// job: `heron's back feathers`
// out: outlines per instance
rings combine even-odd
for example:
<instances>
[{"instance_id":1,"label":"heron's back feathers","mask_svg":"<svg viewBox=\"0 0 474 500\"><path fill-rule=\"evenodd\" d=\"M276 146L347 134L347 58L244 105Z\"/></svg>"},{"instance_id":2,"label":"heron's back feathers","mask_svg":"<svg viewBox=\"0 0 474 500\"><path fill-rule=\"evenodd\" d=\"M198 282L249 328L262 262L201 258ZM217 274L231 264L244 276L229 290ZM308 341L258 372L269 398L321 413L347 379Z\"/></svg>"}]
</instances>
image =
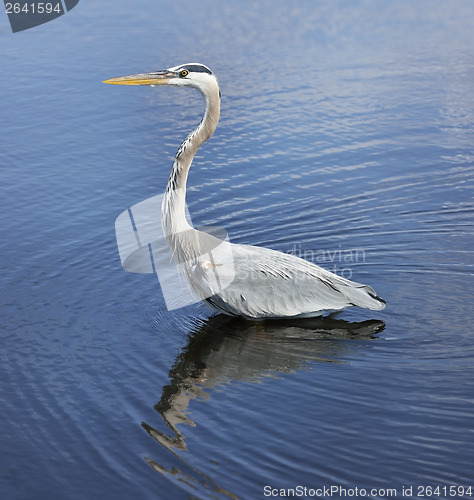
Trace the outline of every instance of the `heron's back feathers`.
<instances>
[{"instance_id":1,"label":"heron's back feathers","mask_svg":"<svg viewBox=\"0 0 474 500\"><path fill-rule=\"evenodd\" d=\"M195 274L189 278L194 290L213 307L223 313L255 319L318 316L325 313L353 306L357 306L379 311L385 307L385 303L370 286L360 284L341 277L296 256L261 247L225 243L230 246L233 262L217 262L213 269L200 269L199 276ZM217 268L221 283L231 283L226 286L215 290L209 290L209 273L215 274Z\"/></svg>"}]
</instances>

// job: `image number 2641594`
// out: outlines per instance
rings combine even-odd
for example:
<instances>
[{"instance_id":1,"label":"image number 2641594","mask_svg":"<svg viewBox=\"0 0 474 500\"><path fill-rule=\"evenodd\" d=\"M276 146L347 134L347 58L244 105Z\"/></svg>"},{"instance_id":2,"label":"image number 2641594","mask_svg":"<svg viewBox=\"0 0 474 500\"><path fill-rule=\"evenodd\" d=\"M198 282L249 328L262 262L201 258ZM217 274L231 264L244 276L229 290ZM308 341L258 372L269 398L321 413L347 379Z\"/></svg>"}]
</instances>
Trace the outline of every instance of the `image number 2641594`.
<instances>
[{"instance_id":1,"label":"image number 2641594","mask_svg":"<svg viewBox=\"0 0 474 500\"><path fill-rule=\"evenodd\" d=\"M20 0L8 1L4 0L5 12L8 16L11 28L13 33L23 31L35 27L62 16L66 11L68 12L78 4L79 0L53 0L49 1L25 0Z\"/></svg>"}]
</instances>

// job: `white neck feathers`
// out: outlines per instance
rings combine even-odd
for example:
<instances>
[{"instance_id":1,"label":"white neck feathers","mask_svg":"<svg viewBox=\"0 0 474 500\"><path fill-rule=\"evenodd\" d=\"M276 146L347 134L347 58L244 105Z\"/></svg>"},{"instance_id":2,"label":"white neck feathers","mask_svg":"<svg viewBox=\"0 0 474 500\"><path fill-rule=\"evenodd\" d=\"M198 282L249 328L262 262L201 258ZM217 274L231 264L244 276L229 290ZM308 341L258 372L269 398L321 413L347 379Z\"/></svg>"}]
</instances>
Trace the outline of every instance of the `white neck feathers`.
<instances>
[{"instance_id":1,"label":"white neck feathers","mask_svg":"<svg viewBox=\"0 0 474 500\"><path fill-rule=\"evenodd\" d=\"M164 233L170 246L177 240L172 236L177 233L192 229L185 217L185 204L187 176L194 157L200 146L213 135L218 123L220 112L220 93L217 81L213 75L203 74L201 80L189 86L197 88L205 98L205 113L200 123L195 130L188 135L181 145L176 154L163 200L161 220Z\"/></svg>"}]
</instances>

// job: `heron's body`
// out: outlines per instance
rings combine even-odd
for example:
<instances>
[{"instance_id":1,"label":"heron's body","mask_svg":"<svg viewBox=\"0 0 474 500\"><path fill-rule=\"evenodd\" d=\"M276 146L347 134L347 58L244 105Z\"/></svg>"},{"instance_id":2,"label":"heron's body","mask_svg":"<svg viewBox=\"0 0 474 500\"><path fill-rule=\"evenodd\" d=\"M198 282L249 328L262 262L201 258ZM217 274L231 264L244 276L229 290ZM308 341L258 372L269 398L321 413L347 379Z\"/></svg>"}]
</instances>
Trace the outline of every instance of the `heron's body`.
<instances>
[{"instance_id":1,"label":"heron's body","mask_svg":"<svg viewBox=\"0 0 474 500\"><path fill-rule=\"evenodd\" d=\"M188 224L185 215L186 181L193 158L200 145L211 137L218 123L220 110L220 92L216 78L206 66L194 62L157 72L135 75L108 80L107 83L131 85L160 85L167 84L197 88L205 98L206 108L204 116L198 127L184 140L175 157L162 205L162 227L175 261L181 265L194 292L211 307L225 314L253 319L303 317L319 316L327 312L339 310L352 306L357 306L379 311L385 307L385 302L377 296L372 288L340 277L314 264L295 256L256 246L233 244L197 230ZM214 259L208 260L208 255L214 255Z\"/></svg>"}]
</instances>

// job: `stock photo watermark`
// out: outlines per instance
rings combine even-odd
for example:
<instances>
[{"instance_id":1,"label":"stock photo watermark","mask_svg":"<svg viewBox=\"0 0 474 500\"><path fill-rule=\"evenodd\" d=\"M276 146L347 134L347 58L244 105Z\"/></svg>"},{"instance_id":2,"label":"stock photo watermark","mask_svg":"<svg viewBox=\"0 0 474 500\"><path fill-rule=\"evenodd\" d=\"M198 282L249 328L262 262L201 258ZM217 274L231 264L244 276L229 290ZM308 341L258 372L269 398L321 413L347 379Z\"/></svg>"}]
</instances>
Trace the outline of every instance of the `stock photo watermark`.
<instances>
[{"instance_id":1,"label":"stock photo watermark","mask_svg":"<svg viewBox=\"0 0 474 500\"><path fill-rule=\"evenodd\" d=\"M317 265L321 265L326 269L346 279L352 279L352 268L349 266L356 264L366 263L366 251L360 248L344 249L339 245L337 249L322 249L318 250L304 249L299 245L294 244L292 248L285 252L296 256Z\"/></svg>"},{"instance_id":2,"label":"stock photo watermark","mask_svg":"<svg viewBox=\"0 0 474 500\"><path fill-rule=\"evenodd\" d=\"M157 275L168 311L196 303L221 292L231 284L235 276L231 246L227 233L223 228L212 226L197 227L198 231L193 228L189 213L185 204L186 218L189 225L188 229L164 233L161 222L161 212L164 195L158 195L141 202L120 214L115 223L116 237L122 266L126 271L134 273L153 273ZM197 249L190 255L181 253L181 248L190 248ZM193 281L194 291L190 288L188 279Z\"/></svg>"},{"instance_id":3,"label":"stock photo watermark","mask_svg":"<svg viewBox=\"0 0 474 500\"><path fill-rule=\"evenodd\" d=\"M339 499L346 498L448 498L468 498L474 496L474 489L472 485L467 486L457 485L406 485L396 488L391 487L383 488L361 488L356 486L348 488L338 485L327 485L311 488L300 485L290 488L276 488L266 484L263 489L263 493L264 497L283 498L287 497L298 498L335 498Z\"/></svg>"},{"instance_id":4,"label":"stock photo watermark","mask_svg":"<svg viewBox=\"0 0 474 500\"><path fill-rule=\"evenodd\" d=\"M5 12L7 14L13 34L35 27L53 20L63 15L73 9L79 2L79 0L58 0L46 1L26 0L8 1L4 0Z\"/></svg>"},{"instance_id":5,"label":"stock photo watermark","mask_svg":"<svg viewBox=\"0 0 474 500\"><path fill-rule=\"evenodd\" d=\"M172 310L187 306L221 293L233 282L236 275L232 247L225 229L214 226L205 226L194 229L186 204L184 203L187 225L178 230L174 229L165 234L162 225L162 204L165 195L157 195L133 206L120 214L115 223L116 237L120 257L123 269L132 273L156 274L164 297L167 309ZM360 248L344 249L339 245L337 249L311 250L296 244L285 252L322 267L346 279L352 279L352 266L366 263L366 251ZM239 279L258 284L276 278L270 267L262 270L258 260L252 263L252 254L249 254L244 265L239 266L238 273ZM291 279L296 283L305 277L304 271L292 271ZM184 199L184 194L176 190L172 195ZM193 249L190 253L182 249Z\"/></svg>"}]
</instances>

